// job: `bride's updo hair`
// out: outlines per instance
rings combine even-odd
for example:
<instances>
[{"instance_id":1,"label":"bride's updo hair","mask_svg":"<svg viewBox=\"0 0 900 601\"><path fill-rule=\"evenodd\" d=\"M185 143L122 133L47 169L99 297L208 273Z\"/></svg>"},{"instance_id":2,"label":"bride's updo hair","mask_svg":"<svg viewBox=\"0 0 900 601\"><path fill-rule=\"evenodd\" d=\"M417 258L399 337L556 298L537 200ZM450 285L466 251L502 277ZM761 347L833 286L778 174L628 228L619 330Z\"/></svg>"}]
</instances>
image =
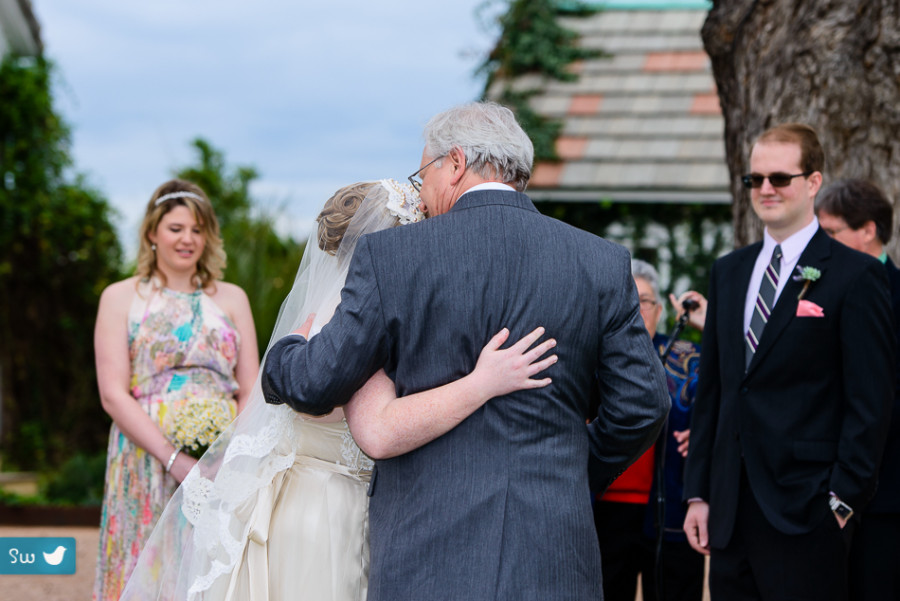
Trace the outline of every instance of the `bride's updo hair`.
<instances>
[{"instance_id":1,"label":"bride's updo hair","mask_svg":"<svg viewBox=\"0 0 900 601\"><path fill-rule=\"evenodd\" d=\"M351 220L367 195L377 183L367 182L353 184L339 189L325 204L317 219L318 225L318 246L327 253L335 255Z\"/></svg>"}]
</instances>

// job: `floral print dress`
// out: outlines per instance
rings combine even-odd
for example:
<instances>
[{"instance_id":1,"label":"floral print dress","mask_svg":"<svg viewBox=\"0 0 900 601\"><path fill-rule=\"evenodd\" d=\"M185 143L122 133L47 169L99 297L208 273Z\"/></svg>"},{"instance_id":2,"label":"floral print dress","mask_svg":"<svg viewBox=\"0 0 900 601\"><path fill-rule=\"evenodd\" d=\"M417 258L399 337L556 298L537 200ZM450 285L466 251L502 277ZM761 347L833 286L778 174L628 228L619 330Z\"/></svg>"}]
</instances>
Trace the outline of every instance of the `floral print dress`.
<instances>
[{"instance_id":1,"label":"floral print dress","mask_svg":"<svg viewBox=\"0 0 900 601\"><path fill-rule=\"evenodd\" d=\"M131 368L131 394L165 433L166 416L179 404L215 400L226 404L233 416L236 409L234 398L238 388L234 373L240 341L237 329L224 312L204 292L184 293L156 287L149 282L141 282L129 312L128 333ZM118 600L145 541L177 485L175 479L165 472L164 465L133 443L113 424L109 441L96 582L93 597L95 601Z\"/></svg>"}]
</instances>

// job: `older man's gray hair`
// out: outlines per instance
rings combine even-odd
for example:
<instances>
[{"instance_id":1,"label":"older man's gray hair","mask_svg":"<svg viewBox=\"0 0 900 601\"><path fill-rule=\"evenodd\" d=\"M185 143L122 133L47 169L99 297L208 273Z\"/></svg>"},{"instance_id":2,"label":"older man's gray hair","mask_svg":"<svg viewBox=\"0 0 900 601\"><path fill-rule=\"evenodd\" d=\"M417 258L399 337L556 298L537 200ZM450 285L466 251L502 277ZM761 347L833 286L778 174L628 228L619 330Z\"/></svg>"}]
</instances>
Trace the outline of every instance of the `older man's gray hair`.
<instances>
[{"instance_id":1,"label":"older man's gray hair","mask_svg":"<svg viewBox=\"0 0 900 601\"><path fill-rule=\"evenodd\" d=\"M524 191L530 178L534 154L533 144L516 120L514 114L507 108L492 102L479 102L457 106L435 116L426 125L424 131L426 154L433 158L445 157L455 146L461 148L465 155L467 167L485 178L496 178L512 185L520 192Z\"/></svg>"},{"instance_id":2,"label":"older man's gray hair","mask_svg":"<svg viewBox=\"0 0 900 601\"><path fill-rule=\"evenodd\" d=\"M652 265L645 261L638 259L632 259L631 264L631 268L633 279L641 278L650 286L658 303L662 304L662 298L660 293L659 278L658 272Z\"/></svg>"}]
</instances>

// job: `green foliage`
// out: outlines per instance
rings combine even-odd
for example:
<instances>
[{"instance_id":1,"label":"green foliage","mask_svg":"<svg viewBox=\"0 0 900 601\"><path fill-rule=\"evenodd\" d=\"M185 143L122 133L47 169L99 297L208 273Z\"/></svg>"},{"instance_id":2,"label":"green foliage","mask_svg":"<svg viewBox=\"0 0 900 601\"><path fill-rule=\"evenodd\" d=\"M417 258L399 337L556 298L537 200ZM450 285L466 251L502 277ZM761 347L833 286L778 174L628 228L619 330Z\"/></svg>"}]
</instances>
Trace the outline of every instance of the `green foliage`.
<instances>
[{"instance_id":1,"label":"green foliage","mask_svg":"<svg viewBox=\"0 0 900 601\"><path fill-rule=\"evenodd\" d=\"M20 507L30 505L42 505L46 504L46 499L40 495L25 495L11 491L0 489L0 505L11 507Z\"/></svg>"},{"instance_id":2,"label":"green foliage","mask_svg":"<svg viewBox=\"0 0 900 601\"><path fill-rule=\"evenodd\" d=\"M102 449L108 430L108 421L98 402L93 359L93 326L99 294L106 285L120 278L121 251L112 222L114 214L104 197L71 171L69 130L54 110L50 90L51 65L44 60L8 57L0 65L0 293L0 374L2 402L2 454L5 469L38 469L57 464L70 455L73 448Z\"/></svg>"},{"instance_id":3,"label":"green foliage","mask_svg":"<svg viewBox=\"0 0 900 601\"><path fill-rule=\"evenodd\" d=\"M177 171L176 176L194 182L202 188L213 202L222 232L227 232L234 223L248 219L252 204L249 191L250 183L259 176L254 167L235 167L230 173L223 153L215 148L207 141L201 138L197 138L191 142L197 153L197 164L187 166Z\"/></svg>"},{"instance_id":4,"label":"green foliage","mask_svg":"<svg viewBox=\"0 0 900 601\"><path fill-rule=\"evenodd\" d=\"M487 78L482 97L492 96L494 100L507 106L516 113L518 120L534 143L536 160L557 160L555 142L562 128L561 122L541 116L530 107L529 100L538 90L513 89L512 80L519 76L534 74L561 81L575 81L578 77L567 68L576 60L600 56L599 51L581 48L578 44L578 34L560 25L558 18L561 12L554 0L508 0L508 10L498 19L501 32L498 42L476 73ZM585 16L597 11L578 1L566 10L567 14ZM491 89L498 80L504 83L499 91Z\"/></svg>"},{"instance_id":5,"label":"green foliage","mask_svg":"<svg viewBox=\"0 0 900 601\"><path fill-rule=\"evenodd\" d=\"M56 505L101 505L103 494L106 460L106 452L89 455L78 453L63 463L59 469L48 474L41 483L41 491L40 496L46 503Z\"/></svg>"},{"instance_id":6,"label":"green foliage","mask_svg":"<svg viewBox=\"0 0 900 601\"><path fill-rule=\"evenodd\" d=\"M510 79L531 73L543 75L562 81L573 81L578 78L568 70L568 65L577 60L597 56L598 52L579 47L577 33L562 26L558 21L559 11L554 0L509 0L509 8L499 19L501 34L496 46L479 69L479 73L488 75L487 88L498 78ZM596 12L584 7L582 14Z\"/></svg>"},{"instance_id":7,"label":"green foliage","mask_svg":"<svg viewBox=\"0 0 900 601\"><path fill-rule=\"evenodd\" d=\"M225 280L240 286L248 295L254 318L260 355L264 352L275 323L280 306L290 289L303 252L303 245L292 238L283 239L276 233L274 216L256 211L249 190L250 183L257 177L256 171L249 167L228 168L223 153L204 140L198 138L192 142L197 152L197 162L178 171L177 176L194 182L204 189L216 210L228 258Z\"/></svg>"},{"instance_id":8,"label":"green foliage","mask_svg":"<svg viewBox=\"0 0 900 601\"><path fill-rule=\"evenodd\" d=\"M99 506L102 502L105 475L106 457L105 450L88 455L79 452L62 463L59 469L44 472L39 479L39 489L37 494L22 494L6 490L0 488L0 505L11 506L47 505L58 506Z\"/></svg>"},{"instance_id":9,"label":"green foliage","mask_svg":"<svg viewBox=\"0 0 900 601\"><path fill-rule=\"evenodd\" d=\"M93 356L93 329L100 292L109 284L122 278L122 253L112 222L115 214L104 197L72 170L69 129L53 108L51 91L52 65L43 59L7 57L0 65L0 398L2 402L0 445L3 469L38 471L48 475L38 502L80 504L98 502L102 491L105 449L110 423L99 402ZM282 300L289 289L302 254L302 245L276 234L274 217L256 212L248 189L257 172L249 167L229 168L222 154L202 139L194 141L199 160L177 174L204 187L216 208L230 261L224 278L241 286L248 294L255 319L260 350L265 348ZM4 493L0 500L5 502L13 496Z\"/></svg>"}]
</instances>

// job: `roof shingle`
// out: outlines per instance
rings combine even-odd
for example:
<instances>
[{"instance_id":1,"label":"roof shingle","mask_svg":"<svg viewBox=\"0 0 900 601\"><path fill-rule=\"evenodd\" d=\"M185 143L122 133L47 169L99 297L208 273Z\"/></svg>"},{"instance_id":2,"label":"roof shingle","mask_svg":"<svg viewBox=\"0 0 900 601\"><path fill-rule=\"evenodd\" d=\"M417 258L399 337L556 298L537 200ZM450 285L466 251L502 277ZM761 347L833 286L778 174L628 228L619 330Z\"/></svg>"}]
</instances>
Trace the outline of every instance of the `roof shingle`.
<instances>
[{"instance_id":1,"label":"roof shingle","mask_svg":"<svg viewBox=\"0 0 900 601\"><path fill-rule=\"evenodd\" d=\"M610 53L603 57L587 59L572 65L570 71L579 75L575 82L563 82L536 75L518 77L512 84L517 91L537 90L529 104L539 114L562 122L561 135L556 145L560 163L537 163L528 191L534 199L582 201L609 200L627 202L730 202L729 177L722 138L724 126L709 59L702 47L700 32L707 11L700 8L664 10L604 10L588 17L560 17L561 24L581 34L580 45ZM488 96L496 96L504 82L497 81Z\"/></svg>"}]
</instances>

